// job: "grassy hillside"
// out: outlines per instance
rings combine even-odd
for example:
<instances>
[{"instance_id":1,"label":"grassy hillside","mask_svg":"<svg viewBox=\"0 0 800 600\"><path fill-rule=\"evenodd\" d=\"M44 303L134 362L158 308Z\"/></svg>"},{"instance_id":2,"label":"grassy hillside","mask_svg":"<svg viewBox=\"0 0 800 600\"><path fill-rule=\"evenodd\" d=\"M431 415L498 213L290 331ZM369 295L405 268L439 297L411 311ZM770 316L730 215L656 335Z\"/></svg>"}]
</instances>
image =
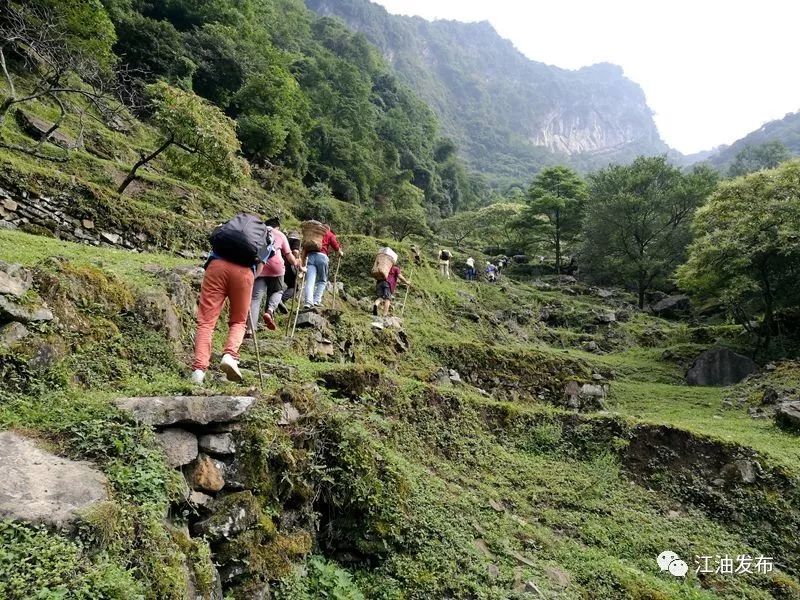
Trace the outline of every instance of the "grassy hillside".
<instances>
[{"instance_id":1,"label":"grassy hillside","mask_svg":"<svg viewBox=\"0 0 800 600\"><path fill-rule=\"evenodd\" d=\"M665 348L682 348L700 335L691 328L641 315L606 328L596 326L596 315L613 307L589 295L568 296L557 287L547 293L507 280L500 286L441 281L432 264L408 269L416 288L409 297L404 328L410 347L398 343L392 330L373 332L369 315L346 300L329 333L336 349L333 359L313 358L313 333L304 331L291 341L278 332L263 334L261 350L269 375L258 412L250 417L273 455L287 442L295 458L280 460L277 475L312 487L313 551L305 560L310 576L265 565L259 576L272 580L275 597L315 598L336 588L346 598L516 597L609 598L795 598L799 592L793 523L797 522L797 438L722 402L733 390L682 386L680 366L663 358ZM3 533L15 556L38 561L51 576L38 578L5 561L12 598L22 579L43 587L58 580L73 593L78 581L96 591L98 579L114 579L103 597L182 597L174 579L183 554L200 569L205 546L199 537L187 548L156 515L178 499L175 479L163 465L151 434L118 414L108 401L119 396L192 392L185 379L188 337L173 346L162 332L145 325L136 299L153 292L169 293L163 271L195 264L172 256L93 248L13 231L0 233L0 257L35 269L37 293L57 312L58 324L41 328L23 345L4 350L2 424L45 439L61 453L92 459L109 475L114 491L114 508L126 517L111 532L89 525L79 535L75 564L66 565L40 553L41 544L75 544L55 534L14 525ZM732 480L717 488L698 464L688 474L679 463L697 461L692 455L679 456L677 464L656 452L642 462L642 440L664 425L675 429L723 464L745 455L759 464L763 474L753 485ZM687 577L685 582L658 573L654 558L667 547L684 556L720 553L775 553L779 570L768 575ZM341 272L347 296L355 301L370 288L365 269L377 240L344 236L347 255ZM594 372L611 386L611 395L600 412L577 413L563 407L561 385L570 378L592 382ZM304 425L290 434L275 427L276 390L298 387L320 385L304 409ZM247 393L257 382L252 346L245 345L243 363L249 375L242 388L212 378L205 393ZM278 489L262 496L277 523L294 510ZM43 343L62 349L47 369L26 368ZM146 526L145 549L131 556L128 528ZM549 328L537 318L542 307L557 308L567 324ZM457 370L465 383L454 386L435 375L441 366ZM576 348L588 335L608 349L597 355ZM796 382L798 370L789 365L773 377ZM758 526L764 517L787 525L767 531ZM183 307L187 336L192 332L187 307ZM171 511L173 523L181 524L180 512ZM299 440L316 439L307 451Z\"/></svg>"}]
</instances>

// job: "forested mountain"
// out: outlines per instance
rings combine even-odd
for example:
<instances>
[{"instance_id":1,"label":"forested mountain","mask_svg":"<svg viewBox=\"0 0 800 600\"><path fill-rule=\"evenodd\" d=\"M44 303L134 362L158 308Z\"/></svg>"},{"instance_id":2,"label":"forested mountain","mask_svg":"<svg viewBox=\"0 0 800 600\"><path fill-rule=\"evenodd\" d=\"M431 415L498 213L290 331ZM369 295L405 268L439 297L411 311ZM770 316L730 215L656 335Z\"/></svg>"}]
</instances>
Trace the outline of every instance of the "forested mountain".
<instances>
[{"instance_id":1,"label":"forested mountain","mask_svg":"<svg viewBox=\"0 0 800 600\"><path fill-rule=\"evenodd\" d=\"M161 80L195 93L213 103L237 122L238 135L246 157L254 164L301 178L309 188L322 183L340 200L383 208L389 197L395 211L415 211L416 221L424 221L423 203L435 217L478 202L483 190L480 179L468 176L450 141L440 139L437 120L432 110L398 79L377 51L363 36L353 33L337 20L318 18L299 0L283 0L228 2L183 2L176 0L156 3L104 0L104 4L118 34L113 52L145 82Z\"/></svg>"},{"instance_id":2,"label":"forested mountain","mask_svg":"<svg viewBox=\"0 0 800 600\"><path fill-rule=\"evenodd\" d=\"M489 23L431 22L420 18L390 15L385 9L367 0L306 0L307 5L319 14L339 17L379 47L400 78L418 92L436 111L445 132L457 141L472 167L490 175L495 180L526 180L543 165L566 163L584 171L615 161L628 161L640 154L666 153L669 149L660 138L642 89L624 76L620 67L609 64L599 64L572 71L529 60L498 34Z\"/></svg>"},{"instance_id":3,"label":"forested mountain","mask_svg":"<svg viewBox=\"0 0 800 600\"><path fill-rule=\"evenodd\" d=\"M754 147L773 142L780 142L792 155L800 155L800 112L786 114L782 119L771 121L729 145L713 151L706 161L713 166L722 170L727 170L741 152L749 147Z\"/></svg>"}]
</instances>

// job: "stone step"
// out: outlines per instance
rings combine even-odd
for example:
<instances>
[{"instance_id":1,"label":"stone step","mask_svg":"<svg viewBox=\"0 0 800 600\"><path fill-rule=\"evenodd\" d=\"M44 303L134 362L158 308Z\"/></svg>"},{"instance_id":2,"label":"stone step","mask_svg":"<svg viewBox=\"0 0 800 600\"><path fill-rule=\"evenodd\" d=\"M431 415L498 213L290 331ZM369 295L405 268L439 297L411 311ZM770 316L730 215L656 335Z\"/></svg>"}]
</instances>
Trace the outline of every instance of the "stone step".
<instances>
[{"instance_id":1,"label":"stone step","mask_svg":"<svg viewBox=\"0 0 800 600\"><path fill-rule=\"evenodd\" d=\"M155 427L164 427L172 425L205 425L237 421L249 410L256 399L249 396L162 396L160 397L135 397L118 399L113 402L119 409L131 413L136 421Z\"/></svg>"}]
</instances>

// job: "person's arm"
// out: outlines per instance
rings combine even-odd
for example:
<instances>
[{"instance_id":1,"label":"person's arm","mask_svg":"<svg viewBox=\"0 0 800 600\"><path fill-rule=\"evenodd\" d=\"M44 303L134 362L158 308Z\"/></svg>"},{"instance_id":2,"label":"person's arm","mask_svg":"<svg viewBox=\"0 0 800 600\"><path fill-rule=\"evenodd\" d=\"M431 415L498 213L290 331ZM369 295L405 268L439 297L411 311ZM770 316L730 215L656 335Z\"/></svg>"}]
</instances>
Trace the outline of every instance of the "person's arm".
<instances>
[{"instance_id":1,"label":"person's arm","mask_svg":"<svg viewBox=\"0 0 800 600\"><path fill-rule=\"evenodd\" d=\"M336 236L332 230L329 231L330 237L330 244L333 249L337 251L337 252L340 257L344 256L344 254L340 244Z\"/></svg>"},{"instance_id":2,"label":"person's arm","mask_svg":"<svg viewBox=\"0 0 800 600\"><path fill-rule=\"evenodd\" d=\"M412 285L411 284L410 280L406 279L402 274L398 274L398 280L408 286Z\"/></svg>"}]
</instances>

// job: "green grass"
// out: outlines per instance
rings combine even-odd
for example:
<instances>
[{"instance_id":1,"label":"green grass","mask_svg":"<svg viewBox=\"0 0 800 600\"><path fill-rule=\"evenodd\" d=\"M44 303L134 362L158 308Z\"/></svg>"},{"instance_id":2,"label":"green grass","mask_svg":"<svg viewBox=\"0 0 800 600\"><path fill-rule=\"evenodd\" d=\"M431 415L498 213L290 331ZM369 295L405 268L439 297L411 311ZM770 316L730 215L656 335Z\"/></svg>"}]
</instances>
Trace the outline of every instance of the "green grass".
<instances>
[{"instance_id":1,"label":"green grass","mask_svg":"<svg viewBox=\"0 0 800 600\"><path fill-rule=\"evenodd\" d=\"M797 436L776 427L772 420L754 419L741 410L725 408L722 402L726 395L726 389L715 387L693 387L631 381L618 381L612 385L612 398L618 411L642 421L660 424L666 424L714 438L749 446L796 470L800 460L800 443Z\"/></svg>"}]
</instances>

